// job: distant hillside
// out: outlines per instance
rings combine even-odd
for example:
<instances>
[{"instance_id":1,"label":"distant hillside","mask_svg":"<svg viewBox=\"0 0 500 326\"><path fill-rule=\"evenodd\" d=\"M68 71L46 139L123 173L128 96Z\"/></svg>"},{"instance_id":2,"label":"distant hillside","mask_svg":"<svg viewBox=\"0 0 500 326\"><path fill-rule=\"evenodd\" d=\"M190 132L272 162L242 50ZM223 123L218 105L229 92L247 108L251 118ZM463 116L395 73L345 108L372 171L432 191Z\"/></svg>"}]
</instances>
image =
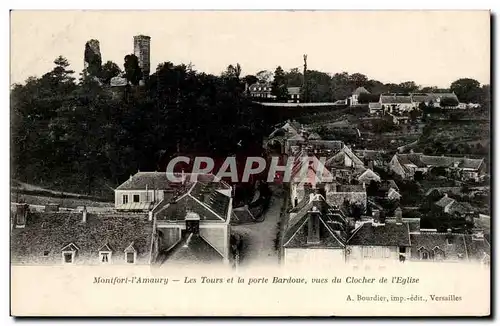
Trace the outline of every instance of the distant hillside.
<instances>
[{"instance_id":1,"label":"distant hillside","mask_svg":"<svg viewBox=\"0 0 500 326\"><path fill-rule=\"evenodd\" d=\"M433 120L426 125L414 149L413 150L427 152L430 154L453 154L476 155L486 155L489 153L490 135L490 125L488 121L468 120Z\"/></svg>"}]
</instances>

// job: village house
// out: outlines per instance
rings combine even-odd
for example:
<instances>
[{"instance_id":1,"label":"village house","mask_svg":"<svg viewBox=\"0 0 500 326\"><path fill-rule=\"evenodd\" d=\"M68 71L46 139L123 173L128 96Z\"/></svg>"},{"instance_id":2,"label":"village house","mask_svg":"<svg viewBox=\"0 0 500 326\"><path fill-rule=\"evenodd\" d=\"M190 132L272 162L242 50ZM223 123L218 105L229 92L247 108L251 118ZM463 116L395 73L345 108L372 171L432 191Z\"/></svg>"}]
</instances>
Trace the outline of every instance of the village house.
<instances>
[{"instance_id":1,"label":"village house","mask_svg":"<svg viewBox=\"0 0 500 326\"><path fill-rule=\"evenodd\" d=\"M157 264L195 263L228 263L231 255L229 242L230 238L230 222L232 214L232 207L231 188L224 181L212 182L202 182L192 183L187 192L178 195L165 202L154 211L156 228L152 251L152 257Z\"/></svg>"},{"instance_id":2,"label":"village house","mask_svg":"<svg viewBox=\"0 0 500 326\"><path fill-rule=\"evenodd\" d=\"M491 250L489 242L485 238L481 230L476 230L471 234L452 233L452 229L448 229L446 233L439 233L435 231L420 231L410 233L411 249L411 253L410 260L416 262L477 262L482 264L489 265L490 261Z\"/></svg>"},{"instance_id":3,"label":"village house","mask_svg":"<svg viewBox=\"0 0 500 326\"><path fill-rule=\"evenodd\" d=\"M450 175L455 176L462 180L470 180L479 181L485 174L485 167L484 159L471 159L464 157L430 156L419 153L414 153L410 154L395 154L389 164L389 168L404 179L413 179L416 172L426 173L433 168L445 168Z\"/></svg>"},{"instance_id":4,"label":"village house","mask_svg":"<svg viewBox=\"0 0 500 326\"><path fill-rule=\"evenodd\" d=\"M15 265L115 265L128 265L133 264L142 265L151 263L151 249L153 229L153 223L145 213L130 214L120 213L88 213L85 209L81 211L65 211L51 208L42 212L33 212L29 211L29 205L20 205L20 211L13 214L13 227L11 231L11 263Z\"/></svg>"},{"instance_id":5,"label":"village house","mask_svg":"<svg viewBox=\"0 0 500 326\"><path fill-rule=\"evenodd\" d=\"M370 169L369 168L363 171L358 177L357 179L360 184L365 184L365 186L369 185L372 181L377 182L381 182L381 177L376 173Z\"/></svg>"},{"instance_id":6,"label":"village house","mask_svg":"<svg viewBox=\"0 0 500 326\"><path fill-rule=\"evenodd\" d=\"M301 87L288 87L287 89L289 98L288 101L290 103L300 103L300 99Z\"/></svg>"},{"instance_id":7,"label":"village house","mask_svg":"<svg viewBox=\"0 0 500 326\"><path fill-rule=\"evenodd\" d=\"M445 193L443 197L434 203L438 207L445 213L448 214L453 215L460 218L467 219L473 219L475 213L471 206L467 203L463 203L459 202L452 198L448 197L448 194Z\"/></svg>"},{"instance_id":8,"label":"village house","mask_svg":"<svg viewBox=\"0 0 500 326\"><path fill-rule=\"evenodd\" d=\"M415 108L418 108L421 103L423 103L426 105L431 105L434 107L441 107L441 103L443 99L448 99L452 100L457 103L457 106L445 107L446 108L458 108L459 101L455 93L415 93L411 95L411 100Z\"/></svg>"},{"instance_id":9,"label":"village house","mask_svg":"<svg viewBox=\"0 0 500 326\"><path fill-rule=\"evenodd\" d=\"M413 102L412 104L412 98L408 95L388 94L384 94L380 96L379 102L381 105L383 111L391 113L404 112L412 111L415 107Z\"/></svg>"},{"instance_id":10,"label":"village house","mask_svg":"<svg viewBox=\"0 0 500 326\"><path fill-rule=\"evenodd\" d=\"M345 262L345 248L347 237L349 233L349 224L347 219L341 211L333 206L329 205L323 196L318 193L311 194L305 205L296 213L292 214L288 223L283 240L283 262L285 266L309 266L335 267Z\"/></svg>"},{"instance_id":11,"label":"village house","mask_svg":"<svg viewBox=\"0 0 500 326\"><path fill-rule=\"evenodd\" d=\"M250 94L250 97L258 99L273 99L276 97L275 96L271 94L272 90L272 87L270 83L262 83L258 82L258 83L253 84L248 87L248 90Z\"/></svg>"},{"instance_id":12,"label":"village house","mask_svg":"<svg viewBox=\"0 0 500 326\"><path fill-rule=\"evenodd\" d=\"M350 97L349 96L350 104L351 106L358 105L359 103L359 98L360 94L370 94L370 92L363 87L359 87L355 89Z\"/></svg>"},{"instance_id":13,"label":"village house","mask_svg":"<svg viewBox=\"0 0 500 326\"><path fill-rule=\"evenodd\" d=\"M376 214L372 221L364 222L353 231L347 243L346 261L353 265L374 264L381 264L399 262L404 262L410 254L410 245L409 228L408 223L403 222L401 215L397 216L395 222L389 222L384 218Z\"/></svg>"},{"instance_id":14,"label":"village house","mask_svg":"<svg viewBox=\"0 0 500 326\"><path fill-rule=\"evenodd\" d=\"M382 115L384 111L382 107L382 106L381 102L370 102L369 105L369 113L372 115Z\"/></svg>"}]
</instances>

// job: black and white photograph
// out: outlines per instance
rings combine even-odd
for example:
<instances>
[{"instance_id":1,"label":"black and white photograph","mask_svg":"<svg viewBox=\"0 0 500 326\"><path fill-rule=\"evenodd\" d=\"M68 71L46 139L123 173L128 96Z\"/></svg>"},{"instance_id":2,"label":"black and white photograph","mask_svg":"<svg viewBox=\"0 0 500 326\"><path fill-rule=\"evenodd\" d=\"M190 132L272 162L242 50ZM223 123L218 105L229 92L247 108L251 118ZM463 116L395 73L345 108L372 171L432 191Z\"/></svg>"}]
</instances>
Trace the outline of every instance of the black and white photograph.
<instances>
[{"instance_id":1,"label":"black and white photograph","mask_svg":"<svg viewBox=\"0 0 500 326\"><path fill-rule=\"evenodd\" d=\"M15 316L236 315L397 316L402 315L453 316L490 314L491 218L491 164L490 11L184 11L12 10L10 16L10 226L11 314ZM210 301L208 308L229 300L228 307L185 310L172 297L149 308L133 304L142 298L169 296L178 292L182 299ZM301 301L315 293L332 294L332 312L299 305ZM290 306L282 309L273 300L280 292ZM257 302L252 308L239 289L251 289L246 298ZM102 304L114 295L118 302ZM268 298L254 299L267 292ZM466 276L479 282L463 281ZM59 307L66 301L71 308Z\"/></svg>"}]
</instances>

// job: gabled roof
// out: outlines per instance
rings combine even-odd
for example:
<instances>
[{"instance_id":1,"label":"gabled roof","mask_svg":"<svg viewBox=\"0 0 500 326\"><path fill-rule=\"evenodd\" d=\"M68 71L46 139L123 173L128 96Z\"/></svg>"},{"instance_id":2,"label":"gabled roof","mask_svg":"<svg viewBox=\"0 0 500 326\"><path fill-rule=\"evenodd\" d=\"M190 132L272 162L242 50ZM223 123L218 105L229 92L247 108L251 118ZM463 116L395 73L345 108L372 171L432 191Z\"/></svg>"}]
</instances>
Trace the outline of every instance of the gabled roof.
<instances>
[{"instance_id":1,"label":"gabled roof","mask_svg":"<svg viewBox=\"0 0 500 326\"><path fill-rule=\"evenodd\" d=\"M410 246L409 229L407 223L398 224L394 223L385 223L385 225L375 226L370 222L367 222L358 227L353 233L348 241L348 245L365 246Z\"/></svg>"},{"instance_id":2,"label":"gabled roof","mask_svg":"<svg viewBox=\"0 0 500 326\"><path fill-rule=\"evenodd\" d=\"M98 250L99 251L107 251L111 252L113 251L109 245L110 244L106 243L105 244L101 246Z\"/></svg>"},{"instance_id":3,"label":"gabled roof","mask_svg":"<svg viewBox=\"0 0 500 326\"><path fill-rule=\"evenodd\" d=\"M310 201L289 221L289 225L285 233L283 242L285 248L343 248L345 245L347 227L345 218L330 206L321 195L315 195L314 200ZM312 244L307 242L308 230L308 223L311 213L315 210L319 213L319 235L320 239L319 243Z\"/></svg>"},{"instance_id":4,"label":"gabled roof","mask_svg":"<svg viewBox=\"0 0 500 326\"><path fill-rule=\"evenodd\" d=\"M425 250L431 253L436 247L444 252L444 260L457 260L468 259L468 252L466 246L465 238L463 234L458 234L452 233L452 234L432 232L426 232L424 233L414 233L410 234L411 244L412 249L411 252L411 257L415 259L420 259L420 251Z\"/></svg>"},{"instance_id":5,"label":"gabled roof","mask_svg":"<svg viewBox=\"0 0 500 326\"><path fill-rule=\"evenodd\" d=\"M124 252L137 252L137 250L134 245L134 242L132 242L125 248Z\"/></svg>"},{"instance_id":6,"label":"gabled roof","mask_svg":"<svg viewBox=\"0 0 500 326\"><path fill-rule=\"evenodd\" d=\"M180 263L184 264L189 263L189 264L222 262L223 256L206 241L201 235L190 233L184 236L172 249L168 251L165 262L168 266L169 263Z\"/></svg>"},{"instance_id":7,"label":"gabled roof","mask_svg":"<svg viewBox=\"0 0 500 326\"><path fill-rule=\"evenodd\" d=\"M370 93L366 88L362 87L360 87L356 88L353 92L352 95L359 95L363 93L367 94L371 94Z\"/></svg>"},{"instance_id":8,"label":"gabled roof","mask_svg":"<svg viewBox=\"0 0 500 326\"><path fill-rule=\"evenodd\" d=\"M414 165L419 168L423 168L427 166L421 161L422 154L417 153L411 154L395 154L395 156L401 165Z\"/></svg>"},{"instance_id":9,"label":"gabled roof","mask_svg":"<svg viewBox=\"0 0 500 326\"><path fill-rule=\"evenodd\" d=\"M291 95L300 95L301 87L288 87L287 90L288 90L288 94Z\"/></svg>"},{"instance_id":10,"label":"gabled roof","mask_svg":"<svg viewBox=\"0 0 500 326\"><path fill-rule=\"evenodd\" d=\"M77 251L80 249L73 243L69 243L69 244L65 246L60 250L63 251Z\"/></svg>"},{"instance_id":11,"label":"gabled roof","mask_svg":"<svg viewBox=\"0 0 500 326\"><path fill-rule=\"evenodd\" d=\"M381 95L380 98L380 103L385 104L411 104L412 100L411 96L403 95L399 95L393 94L395 95Z\"/></svg>"},{"instance_id":12,"label":"gabled roof","mask_svg":"<svg viewBox=\"0 0 500 326\"><path fill-rule=\"evenodd\" d=\"M441 199L436 202L435 201L435 206L436 205L443 208L456 201L454 199L449 197L446 195L441 198Z\"/></svg>"},{"instance_id":13,"label":"gabled roof","mask_svg":"<svg viewBox=\"0 0 500 326\"><path fill-rule=\"evenodd\" d=\"M186 183L176 182L170 181L167 176L166 172L138 172L132 176L122 184L115 189L118 190L145 190L147 186L147 188L153 190L153 189L171 191L182 191L187 189L190 185L190 174L185 173ZM180 177L180 173L178 176Z\"/></svg>"},{"instance_id":14,"label":"gabled roof","mask_svg":"<svg viewBox=\"0 0 500 326\"><path fill-rule=\"evenodd\" d=\"M346 156L352 160L353 164L359 166L363 166L364 164L348 146L343 146L341 150L334 155L328 159L325 163L326 166L344 165L345 158Z\"/></svg>"},{"instance_id":15,"label":"gabled roof","mask_svg":"<svg viewBox=\"0 0 500 326\"><path fill-rule=\"evenodd\" d=\"M370 179L372 179L380 181L381 179L379 175L370 169L366 169L357 179L359 180L367 178Z\"/></svg>"},{"instance_id":16,"label":"gabled roof","mask_svg":"<svg viewBox=\"0 0 500 326\"><path fill-rule=\"evenodd\" d=\"M97 255L103 244L108 244L113 250L122 252L133 242L138 254L144 256L149 255L152 237L153 224L148 220L146 214L142 216L135 214L106 215L102 214L97 215L88 213L86 222L82 222L82 214L58 212L49 213L45 212L41 213L31 212L24 228L12 229L11 240L11 257L13 262L24 262L29 261L31 257L39 257L42 252L47 251L60 255L61 249L76 249L81 256Z\"/></svg>"},{"instance_id":17,"label":"gabled roof","mask_svg":"<svg viewBox=\"0 0 500 326\"><path fill-rule=\"evenodd\" d=\"M183 195L173 198L163 199L169 203L161 206L163 207L156 210L155 215L158 220L171 221L179 221L184 220L189 212L193 212L198 214L202 220L217 221L226 221L230 207L230 196L224 191L220 191L221 189L225 190L231 188L224 181L214 182L202 182L198 181L192 185Z\"/></svg>"},{"instance_id":18,"label":"gabled roof","mask_svg":"<svg viewBox=\"0 0 500 326\"><path fill-rule=\"evenodd\" d=\"M381 109L382 107L381 103L379 102L370 102L369 105L369 109Z\"/></svg>"},{"instance_id":19,"label":"gabled roof","mask_svg":"<svg viewBox=\"0 0 500 326\"><path fill-rule=\"evenodd\" d=\"M484 160L482 159L472 159L461 157L437 156L421 155L421 161L426 165L436 167L452 167L456 164L458 168L479 169Z\"/></svg>"}]
</instances>

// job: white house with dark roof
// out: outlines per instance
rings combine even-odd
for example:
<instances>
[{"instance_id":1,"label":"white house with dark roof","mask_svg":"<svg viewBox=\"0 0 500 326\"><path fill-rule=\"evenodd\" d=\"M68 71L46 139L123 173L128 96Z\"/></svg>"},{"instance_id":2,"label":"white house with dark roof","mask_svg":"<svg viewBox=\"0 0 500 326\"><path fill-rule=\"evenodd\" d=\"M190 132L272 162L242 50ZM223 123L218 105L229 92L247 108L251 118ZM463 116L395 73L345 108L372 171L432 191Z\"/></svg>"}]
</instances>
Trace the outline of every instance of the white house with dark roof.
<instances>
[{"instance_id":1,"label":"white house with dark roof","mask_svg":"<svg viewBox=\"0 0 500 326\"><path fill-rule=\"evenodd\" d=\"M362 87L359 87L355 89L351 95L350 100L351 105L358 105L359 103L359 98L360 94L370 94L370 93L366 88Z\"/></svg>"},{"instance_id":2,"label":"white house with dark roof","mask_svg":"<svg viewBox=\"0 0 500 326\"><path fill-rule=\"evenodd\" d=\"M379 102L382 106L382 110L392 113L399 112L405 112L413 110L415 106L410 95L386 94L382 94L380 97Z\"/></svg>"},{"instance_id":3,"label":"white house with dark roof","mask_svg":"<svg viewBox=\"0 0 500 326\"><path fill-rule=\"evenodd\" d=\"M300 101L300 99L301 87L288 87L287 89L289 98L288 101L290 103L299 103Z\"/></svg>"},{"instance_id":4,"label":"white house with dark roof","mask_svg":"<svg viewBox=\"0 0 500 326\"><path fill-rule=\"evenodd\" d=\"M154 218L156 227L152 253L153 260L158 263L167 265L188 260L201 263L210 261L215 262L228 263L230 258L230 221L233 214L231 192L227 190L228 185L222 181L218 182L199 182L191 183L189 189L181 195L162 202L154 211Z\"/></svg>"},{"instance_id":5,"label":"white house with dark roof","mask_svg":"<svg viewBox=\"0 0 500 326\"><path fill-rule=\"evenodd\" d=\"M11 232L11 263L15 265L127 265L133 264L146 265L151 264L151 250L153 230L153 222L149 220L147 214L98 214L73 211L58 211L34 212L28 211L22 228L14 227ZM21 222L16 220L14 224Z\"/></svg>"},{"instance_id":6,"label":"white house with dark roof","mask_svg":"<svg viewBox=\"0 0 500 326\"><path fill-rule=\"evenodd\" d=\"M288 267L301 266L312 266L335 267L345 262L345 250L346 240L349 232L347 219L340 210L328 204L323 196L317 193L311 195L306 204L297 212L292 215L288 223L283 240L283 264Z\"/></svg>"},{"instance_id":7,"label":"white house with dark roof","mask_svg":"<svg viewBox=\"0 0 500 326\"><path fill-rule=\"evenodd\" d=\"M402 221L401 214L398 214L394 222L390 222L377 216L371 221L363 223L353 231L347 243L346 260L351 264L357 265L369 263L404 262L410 253L410 240L408 223Z\"/></svg>"},{"instance_id":8,"label":"white house with dark roof","mask_svg":"<svg viewBox=\"0 0 500 326\"><path fill-rule=\"evenodd\" d=\"M410 260L414 262L445 262L454 263L473 262L490 265L491 248L490 244L485 238L481 230L473 230L472 234L453 233L449 228L446 233L432 231L426 232L419 231L410 233L411 249Z\"/></svg>"},{"instance_id":9,"label":"white house with dark roof","mask_svg":"<svg viewBox=\"0 0 500 326\"><path fill-rule=\"evenodd\" d=\"M445 168L449 173L457 175L461 180L480 180L485 174L485 170L486 166L483 159L472 159L465 157L436 156L424 155L421 153L414 153L410 154L395 154L389 164L390 169L404 179L409 179L413 178L415 173L419 171L426 174L431 168Z\"/></svg>"}]
</instances>

